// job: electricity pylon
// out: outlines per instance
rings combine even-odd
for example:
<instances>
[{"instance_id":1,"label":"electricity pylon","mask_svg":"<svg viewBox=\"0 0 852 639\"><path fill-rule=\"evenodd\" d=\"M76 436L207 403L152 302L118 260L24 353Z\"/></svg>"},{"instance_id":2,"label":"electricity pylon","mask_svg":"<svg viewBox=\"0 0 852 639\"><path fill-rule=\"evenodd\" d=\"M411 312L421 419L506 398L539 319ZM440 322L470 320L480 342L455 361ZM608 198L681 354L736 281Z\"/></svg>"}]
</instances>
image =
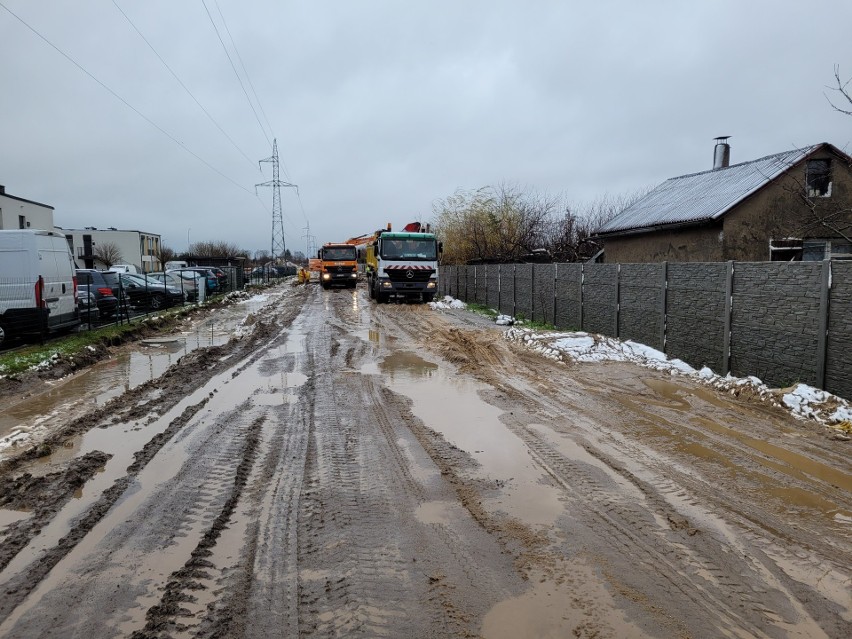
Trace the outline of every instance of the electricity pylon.
<instances>
[{"instance_id":1,"label":"electricity pylon","mask_svg":"<svg viewBox=\"0 0 852 639\"><path fill-rule=\"evenodd\" d=\"M271 244L272 261L277 263L283 261L285 257L285 246L283 224L283 217L280 196L280 187L287 187L298 188L297 185L292 184L279 180L279 161L277 147L277 139L273 140L273 155L269 158L259 161L259 164L265 162L271 162L273 166L273 179L267 182L255 185L257 189L258 186L273 187L272 229Z\"/></svg>"}]
</instances>

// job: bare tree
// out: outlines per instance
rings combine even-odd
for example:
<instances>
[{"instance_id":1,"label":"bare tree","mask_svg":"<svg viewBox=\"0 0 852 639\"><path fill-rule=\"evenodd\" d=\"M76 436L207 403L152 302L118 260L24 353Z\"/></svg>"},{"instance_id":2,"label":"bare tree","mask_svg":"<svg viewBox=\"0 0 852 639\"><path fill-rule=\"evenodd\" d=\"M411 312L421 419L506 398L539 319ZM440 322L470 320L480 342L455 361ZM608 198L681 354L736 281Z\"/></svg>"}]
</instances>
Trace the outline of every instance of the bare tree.
<instances>
[{"instance_id":1,"label":"bare tree","mask_svg":"<svg viewBox=\"0 0 852 639\"><path fill-rule=\"evenodd\" d=\"M162 243L161 242L158 258L163 268L165 268L165 263L172 261L176 258L176 253L174 250Z\"/></svg>"},{"instance_id":2,"label":"bare tree","mask_svg":"<svg viewBox=\"0 0 852 639\"><path fill-rule=\"evenodd\" d=\"M188 253L195 256L214 257L224 258L240 256L247 253L234 244L224 241L207 241L205 242L198 242L191 244L188 248Z\"/></svg>"},{"instance_id":3,"label":"bare tree","mask_svg":"<svg viewBox=\"0 0 852 639\"><path fill-rule=\"evenodd\" d=\"M110 242L99 242L95 244L93 252L93 257L103 263L107 269L118 263L123 261L121 251L117 244Z\"/></svg>"},{"instance_id":4,"label":"bare tree","mask_svg":"<svg viewBox=\"0 0 852 639\"><path fill-rule=\"evenodd\" d=\"M514 186L501 184L496 187L483 187L474 191L457 191L454 195L433 204L434 226L444 245L444 263L491 262L505 262L518 261L525 255L540 247L547 235L547 222L557 205L558 199L532 192L525 192Z\"/></svg>"},{"instance_id":5,"label":"bare tree","mask_svg":"<svg viewBox=\"0 0 852 639\"><path fill-rule=\"evenodd\" d=\"M832 91L839 94L839 100L842 105L844 101L849 105L839 106L832 101L830 97L826 96L833 109L839 112L848 115L852 115L852 93L849 87L852 82L852 78L845 81L841 78L839 65L835 65L834 70L834 75L836 86L827 87Z\"/></svg>"}]
</instances>

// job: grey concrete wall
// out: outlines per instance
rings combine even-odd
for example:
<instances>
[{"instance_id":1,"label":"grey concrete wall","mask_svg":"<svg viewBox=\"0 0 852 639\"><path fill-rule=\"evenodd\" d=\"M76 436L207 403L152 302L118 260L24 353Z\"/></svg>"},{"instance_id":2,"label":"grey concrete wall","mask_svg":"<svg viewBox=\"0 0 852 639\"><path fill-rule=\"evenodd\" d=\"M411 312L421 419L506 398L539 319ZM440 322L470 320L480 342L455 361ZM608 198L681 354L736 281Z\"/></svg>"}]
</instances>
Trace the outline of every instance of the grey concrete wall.
<instances>
[{"instance_id":1,"label":"grey concrete wall","mask_svg":"<svg viewBox=\"0 0 852 639\"><path fill-rule=\"evenodd\" d=\"M635 341L663 351L663 326L665 319L665 281L666 265L661 263L650 263L648 264L622 264L619 274L619 317L618 336L622 339Z\"/></svg>"},{"instance_id":2,"label":"grey concrete wall","mask_svg":"<svg viewBox=\"0 0 852 639\"><path fill-rule=\"evenodd\" d=\"M613 264L505 265L487 267L489 276L481 294L503 313L550 323L561 329L582 330L633 340L653 346L698 368L705 365L720 374L755 375L771 386L785 386L798 381L820 387L852 400L852 263L770 262L742 263L688 263L620 265ZM456 298L473 302L473 267L463 267L441 269L448 277L443 286L457 285ZM725 301L730 289L730 307ZM660 342L665 328L665 346Z\"/></svg>"},{"instance_id":3,"label":"grey concrete wall","mask_svg":"<svg viewBox=\"0 0 852 639\"><path fill-rule=\"evenodd\" d=\"M559 264L557 268L557 275L555 291L556 301L556 315L554 323L557 328L571 330L580 330L582 323L582 277L583 265L576 263L570 264Z\"/></svg>"},{"instance_id":4,"label":"grey concrete wall","mask_svg":"<svg viewBox=\"0 0 852 639\"><path fill-rule=\"evenodd\" d=\"M813 386L817 384L816 360L818 332L820 321L820 288L822 262L759 262L755 263L738 263L734 264L731 328L731 372L736 376L755 375L771 386L785 387L799 381Z\"/></svg>"},{"instance_id":5,"label":"grey concrete wall","mask_svg":"<svg viewBox=\"0 0 852 639\"><path fill-rule=\"evenodd\" d=\"M830 296L826 361L826 390L843 397L852 399L852 262L832 262L831 287Z\"/></svg>"},{"instance_id":6,"label":"grey concrete wall","mask_svg":"<svg viewBox=\"0 0 852 639\"><path fill-rule=\"evenodd\" d=\"M584 267L584 280L582 293L583 299L583 330L590 332L613 336L617 335L616 315L617 293L617 264L589 264Z\"/></svg>"},{"instance_id":7,"label":"grey concrete wall","mask_svg":"<svg viewBox=\"0 0 852 639\"><path fill-rule=\"evenodd\" d=\"M668 263L668 273L666 345L665 352L671 357L679 358L697 368L706 365L716 372L721 372L723 367L723 348L725 341L725 317L726 263L692 263Z\"/></svg>"}]
</instances>

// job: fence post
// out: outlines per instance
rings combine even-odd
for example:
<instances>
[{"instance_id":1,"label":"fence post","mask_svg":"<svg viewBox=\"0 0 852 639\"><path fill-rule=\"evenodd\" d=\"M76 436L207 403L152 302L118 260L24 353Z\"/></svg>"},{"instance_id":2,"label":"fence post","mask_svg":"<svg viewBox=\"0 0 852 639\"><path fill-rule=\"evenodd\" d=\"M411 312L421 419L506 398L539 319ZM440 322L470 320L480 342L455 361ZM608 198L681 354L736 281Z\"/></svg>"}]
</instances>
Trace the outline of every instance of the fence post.
<instances>
[{"instance_id":1,"label":"fence post","mask_svg":"<svg viewBox=\"0 0 852 639\"><path fill-rule=\"evenodd\" d=\"M531 266L530 290L531 300L531 309L530 307L531 315L530 320L535 322L535 293L536 295L535 286L535 262Z\"/></svg>"},{"instance_id":2,"label":"fence post","mask_svg":"<svg viewBox=\"0 0 852 639\"><path fill-rule=\"evenodd\" d=\"M557 301L558 297L557 293L558 277L558 263L554 263L553 293L553 326L557 328Z\"/></svg>"},{"instance_id":3,"label":"fence post","mask_svg":"<svg viewBox=\"0 0 852 639\"><path fill-rule=\"evenodd\" d=\"M620 339L620 277L621 265L619 262L616 266L615 299L615 337Z\"/></svg>"},{"instance_id":4,"label":"fence post","mask_svg":"<svg viewBox=\"0 0 852 639\"><path fill-rule=\"evenodd\" d=\"M724 324L723 332L722 375L725 375L731 372L730 361L731 327L732 303L733 285L734 261L728 261L726 267L725 299L723 320Z\"/></svg>"},{"instance_id":5,"label":"fence post","mask_svg":"<svg viewBox=\"0 0 852 639\"><path fill-rule=\"evenodd\" d=\"M473 270L474 278L474 286L473 301L478 303L478 283L477 279L478 275L477 267L478 266L474 265L474 272Z\"/></svg>"},{"instance_id":6,"label":"fence post","mask_svg":"<svg viewBox=\"0 0 852 639\"><path fill-rule=\"evenodd\" d=\"M516 318L517 316L517 281L516 264L513 264L513 288L512 311L512 316Z\"/></svg>"},{"instance_id":7,"label":"fence post","mask_svg":"<svg viewBox=\"0 0 852 639\"><path fill-rule=\"evenodd\" d=\"M498 269L497 276L498 274L497 291L498 298L497 301L497 309L499 314L503 314L502 307L502 272L502 265L498 264Z\"/></svg>"},{"instance_id":8,"label":"fence post","mask_svg":"<svg viewBox=\"0 0 852 639\"><path fill-rule=\"evenodd\" d=\"M828 260L823 260L821 274L819 320L817 341L816 384L818 388L825 389L825 379L827 346L827 340L830 303L831 271L831 262Z\"/></svg>"},{"instance_id":9,"label":"fence post","mask_svg":"<svg viewBox=\"0 0 852 639\"><path fill-rule=\"evenodd\" d=\"M662 264L661 301L660 315L661 321L660 340L661 352L666 353L667 329L667 295L668 273L668 262L664 261Z\"/></svg>"}]
</instances>

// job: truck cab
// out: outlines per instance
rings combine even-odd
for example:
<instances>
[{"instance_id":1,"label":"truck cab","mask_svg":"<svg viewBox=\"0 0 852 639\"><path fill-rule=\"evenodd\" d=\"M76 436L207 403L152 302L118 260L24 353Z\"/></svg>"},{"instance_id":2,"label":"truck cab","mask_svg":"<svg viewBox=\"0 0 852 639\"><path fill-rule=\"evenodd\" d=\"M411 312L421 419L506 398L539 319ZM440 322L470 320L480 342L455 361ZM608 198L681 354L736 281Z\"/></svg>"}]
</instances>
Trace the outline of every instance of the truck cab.
<instances>
[{"instance_id":1,"label":"truck cab","mask_svg":"<svg viewBox=\"0 0 852 639\"><path fill-rule=\"evenodd\" d=\"M370 296L378 302L387 302L392 296L412 300L432 301L437 291L438 259L442 246L433 233L378 231L375 241L368 246L366 261Z\"/></svg>"},{"instance_id":2,"label":"truck cab","mask_svg":"<svg viewBox=\"0 0 852 639\"><path fill-rule=\"evenodd\" d=\"M353 244L339 243L328 243L319 248L317 256L319 260L320 282L323 288L327 289L334 285L355 288L357 284L357 257L356 248Z\"/></svg>"}]
</instances>

